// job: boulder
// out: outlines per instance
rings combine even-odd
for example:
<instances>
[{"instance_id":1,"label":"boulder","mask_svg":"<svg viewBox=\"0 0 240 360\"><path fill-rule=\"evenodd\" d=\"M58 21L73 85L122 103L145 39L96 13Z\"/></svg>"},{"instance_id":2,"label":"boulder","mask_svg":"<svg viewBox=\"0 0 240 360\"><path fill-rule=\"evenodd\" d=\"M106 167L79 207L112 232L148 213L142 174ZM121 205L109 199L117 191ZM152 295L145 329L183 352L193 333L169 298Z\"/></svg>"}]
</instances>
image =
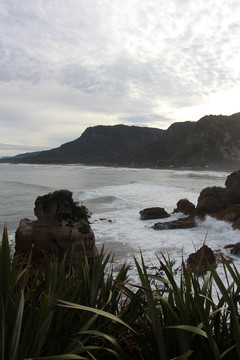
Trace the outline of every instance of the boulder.
<instances>
[{"instance_id":1,"label":"boulder","mask_svg":"<svg viewBox=\"0 0 240 360\"><path fill-rule=\"evenodd\" d=\"M189 216L189 217L182 218L175 220L165 222L161 222L155 223L153 227L152 228L156 230L178 229L184 229L196 227L196 222L194 218L194 217Z\"/></svg>"},{"instance_id":2,"label":"boulder","mask_svg":"<svg viewBox=\"0 0 240 360\"><path fill-rule=\"evenodd\" d=\"M170 217L170 215L166 212L164 208L158 207L154 207L150 208L147 208L139 212L140 214L140 218L141 220L158 219Z\"/></svg>"},{"instance_id":3,"label":"boulder","mask_svg":"<svg viewBox=\"0 0 240 360\"><path fill-rule=\"evenodd\" d=\"M177 208L172 212L177 213L179 212L184 214L185 215L193 215L195 212L195 205L187 199L180 199L177 203Z\"/></svg>"},{"instance_id":4,"label":"boulder","mask_svg":"<svg viewBox=\"0 0 240 360\"><path fill-rule=\"evenodd\" d=\"M235 172L234 172L228 176L225 183L226 187L208 187L202 190L199 196L196 208L188 199L181 199L178 201L176 209L174 209L174 213L182 213L190 216L175 220L155 223L153 227L155 230L176 229L185 229L195 227L197 218L203 219L207 214L219 220L227 221L231 222L234 229L240 229L240 170ZM140 210L141 220L166 218L170 216L163 208L155 207L153 208L148 208L141 211Z\"/></svg>"},{"instance_id":5,"label":"boulder","mask_svg":"<svg viewBox=\"0 0 240 360\"><path fill-rule=\"evenodd\" d=\"M16 234L15 254L25 257L32 249L32 263L37 266L42 263L44 255L50 257L54 255L61 261L66 253L66 266L68 264L72 247L74 246L74 263L77 264L85 255L91 260L97 253L94 234L89 224L88 219L90 215L88 211L84 206L80 206L73 201L71 192L67 190L60 190L37 198L35 202L35 207L34 212L38 219L34 221L25 218L20 221Z\"/></svg>"},{"instance_id":6,"label":"boulder","mask_svg":"<svg viewBox=\"0 0 240 360\"><path fill-rule=\"evenodd\" d=\"M227 189L234 193L235 199L235 201L240 203L240 170L239 170L230 174L227 178L225 182L225 185Z\"/></svg>"},{"instance_id":7,"label":"boulder","mask_svg":"<svg viewBox=\"0 0 240 360\"><path fill-rule=\"evenodd\" d=\"M232 173L227 177L225 182L226 188L218 187L209 187L202 190L200 194L196 208L196 214L200 217L205 217L205 215L209 215L219 220L232 222L233 229L240 229L240 170Z\"/></svg>"},{"instance_id":8,"label":"boulder","mask_svg":"<svg viewBox=\"0 0 240 360\"><path fill-rule=\"evenodd\" d=\"M223 210L227 208L234 203L234 194L228 189L220 187L214 187L209 187L202 190L198 199L198 202L196 208L196 214L201 217L203 217L206 215L211 215Z\"/></svg>"},{"instance_id":9,"label":"boulder","mask_svg":"<svg viewBox=\"0 0 240 360\"><path fill-rule=\"evenodd\" d=\"M190 254L187 260L187 269L195 273L204 273L209 270L209 265L215 266L216 264L216 258L214 254L213 250L206 245L203 245L201 248L194 253Z\"/></svg>"}]
</instances>

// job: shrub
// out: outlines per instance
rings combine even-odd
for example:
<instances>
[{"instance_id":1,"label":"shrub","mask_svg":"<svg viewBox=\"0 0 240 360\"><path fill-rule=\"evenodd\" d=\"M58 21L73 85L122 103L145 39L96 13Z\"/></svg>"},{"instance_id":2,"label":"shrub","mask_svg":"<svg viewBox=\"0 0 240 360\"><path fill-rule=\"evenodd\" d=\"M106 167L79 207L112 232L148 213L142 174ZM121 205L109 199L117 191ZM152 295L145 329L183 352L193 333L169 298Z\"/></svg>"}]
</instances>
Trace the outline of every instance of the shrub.
<instances>
[{"instance_id":1,"label":"shrub","mask_svg":"<svg viewBox=\"0 0 240 360\"><path fill-rule=\"evenodd\" d=\"M114 278L111 255L104 256L104 248L90 265L87 259L80 261L78 266L66 268L64 261L60 264L56 258L50 259L46 258L44 271L38 271L35 277L31 276L31 254L24 267L17 256L11 257L6 229L4 229L0 253L0 359L22 360L27 358L64 359L124 359L128 360L143 359L157 359L166 360L170 359L211 360L215 359L236 360L240 358L240 324L239 319L240 275L235 266L222 259L226 279L221 279L213 267L205 277L200 277L190 272L182 265L181 279L177 282L169 259L164 258L160 259L161 272L157 275L149 275L143 257L140 264L135 258L135 264L139 277L139 284L128 284L127 279L128 267L124 265Z\"/></svg>"}]
</instances>

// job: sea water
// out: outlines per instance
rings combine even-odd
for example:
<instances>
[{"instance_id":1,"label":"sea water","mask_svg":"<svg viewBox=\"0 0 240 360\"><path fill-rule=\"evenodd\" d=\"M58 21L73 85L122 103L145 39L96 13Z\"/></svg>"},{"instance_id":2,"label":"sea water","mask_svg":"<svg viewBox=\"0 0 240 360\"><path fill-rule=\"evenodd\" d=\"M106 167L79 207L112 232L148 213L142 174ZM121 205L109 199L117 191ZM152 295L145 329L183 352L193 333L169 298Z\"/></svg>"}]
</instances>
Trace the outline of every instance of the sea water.
<instances>
[{"instance_id":1,"label":"sea water","mask_svg":"<svg viewBox=\"0 0 240 360\"><path fill-rule=\"evenodd\" d=\"M20 219L25 218L35 220L34 211L34 203L37 197L59 189L67 189L73 192L73 199L86 206L92 214L90 221L94 232L98 249L104 245L105 252L111 251L114 255L114 266L116 270L125 262L132 265L132 274L134 274L134 256L139 260L141 252L147 266L152 267L158 266L161 253L175 261L176 266L180 265L182 260L187 258L189 254L200 248L204 242L214 250L224 251L224 245L240 242L240 231L232 229L231 224L208 217L195 228L178 230L164 230L156 231L152 227L157 220L140 220L139 211L145 208L159 206L164 208L171 216L167 221L183 216L183 214L172 214L178 200L183 198L187 198L196 205L199 194L202 189L209 186L224 186L228 172L216 172L210 171L142 169L99 167L75 165L52 165L0 164L0 230L5 224L8 229L10 239L14 244L14 238ZM238 257L233 260L240 264Z\"/></svg>"}]
</instances>

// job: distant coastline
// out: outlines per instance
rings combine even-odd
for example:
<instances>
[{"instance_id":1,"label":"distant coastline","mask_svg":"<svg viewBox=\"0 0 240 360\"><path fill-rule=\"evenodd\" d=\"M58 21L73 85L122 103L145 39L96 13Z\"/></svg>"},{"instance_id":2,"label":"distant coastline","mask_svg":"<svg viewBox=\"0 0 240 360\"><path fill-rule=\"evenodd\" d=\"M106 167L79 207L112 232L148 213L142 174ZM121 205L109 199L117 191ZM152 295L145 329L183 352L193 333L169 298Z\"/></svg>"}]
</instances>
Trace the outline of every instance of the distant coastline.
<instances>
[{"instance_id":1,"label":"distant coastline","mask_svg":"<svg viewBox=\"0 0 240 360\"><path fill-rule=\"evenodd\" d=\"M221 171L233 171L240 168L240 143L239 139L240 129L240 112L230 116L218 115L205 116L196 122L187 121L173 124L166 130L153 128L121 125L107 126L98 126L87 128L80 137L57 148L38 152L21 154L14 157L0 159L1 163L55 164L80 164L88 166L97 166L162 169L185 169Z\"/></svg>"}]
</instances>

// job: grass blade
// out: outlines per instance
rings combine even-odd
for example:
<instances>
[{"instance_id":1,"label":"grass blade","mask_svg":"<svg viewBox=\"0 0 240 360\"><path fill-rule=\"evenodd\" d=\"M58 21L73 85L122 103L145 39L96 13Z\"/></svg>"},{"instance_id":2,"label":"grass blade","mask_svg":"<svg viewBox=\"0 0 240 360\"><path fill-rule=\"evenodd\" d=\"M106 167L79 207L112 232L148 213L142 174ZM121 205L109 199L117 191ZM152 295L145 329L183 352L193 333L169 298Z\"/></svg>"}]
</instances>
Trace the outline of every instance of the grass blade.
<instances>
[{"instance_id":1,"label":"grass blade","mask_svg":"<svg viewBox=\"0 0 240 360\"><path fill-rule=\"evenodd\" d=\"M73 303L66 301L61 300L57 300L60 306L66 307L78 310L93 312L95 314L102 316L118 323L128 328L134 333L136 333L135 332L132 327L131 327L126 323L116 316L112 314L102 310L78 304Z\"/></svg>"},{"instance_id":2,"label":"grass blade","mask_svg":"<svg viewBox=\"0 0 240 360\"><path fill-rule=\"evenodd\" d=\"M21 296L18 311L15 325L14 327L14 331L12 337L12 342L11 346L12 346L11 352L12 356L11 355L11 360L13 360L17 359L18 352L19 348L19 342L22 326L22 322L24 306L24 298L23 289L21 292Z\"/></svg>"},{"instance_id":3,"label":"grass blade","mask_svg":"<svg viewBox=\"0 0 240 360\"><path fill-rule=\"evenodd\" d=\"M142 285L146 290L145 292L146 296L153 330L158 349L158 352L160 359L167 360L167 355L166 351L164 338L163 333L163 325L161 319L157 310L156 305L151 288L143 258L141 253L141 255L143 271L142 270L136 259L135 258L135 262L138 272Z\"/></svg>"}]
</instances>

